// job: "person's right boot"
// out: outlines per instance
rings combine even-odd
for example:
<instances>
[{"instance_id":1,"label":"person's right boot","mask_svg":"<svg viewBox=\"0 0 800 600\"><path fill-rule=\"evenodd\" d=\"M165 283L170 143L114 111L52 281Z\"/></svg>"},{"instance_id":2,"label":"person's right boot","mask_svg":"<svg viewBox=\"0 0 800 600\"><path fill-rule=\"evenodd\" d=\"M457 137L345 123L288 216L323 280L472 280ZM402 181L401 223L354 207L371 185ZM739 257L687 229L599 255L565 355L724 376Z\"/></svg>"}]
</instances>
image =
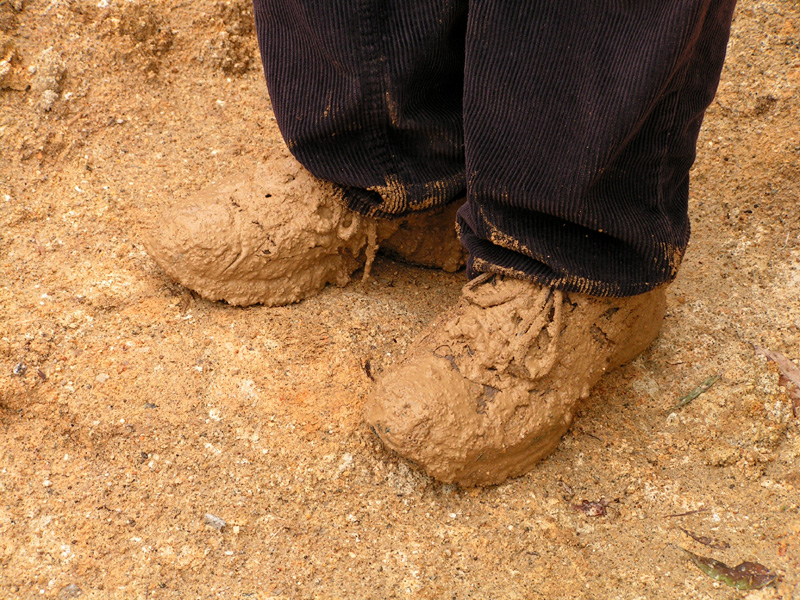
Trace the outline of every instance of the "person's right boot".
<instances>
[{"instance_id":1,"label":"person's right boot","mask_svg":"<svg viewBox=\"0 0 800 600\"><path fill-rule=\"evenodd\" d=\"M465 253L455 233L455 213L462 202L455 202L443 208L394 220L365 217L346 208L341 198L342 191L333 184L316 179L285 150L279 150L266 163L258 165L253 176L241 176L202 191L185 203L178 205L160 217L144 238L145 249L160 267L173 279L210 300L224 300L233 305L264 304L270 306L283 305L298 301L321 290L327 284L346 285L354 271L363 267L367 276L377 248L411 263L454 271L464 265Z\"/></svg>"},{"instance_id":2,"label":"person's right boot","mask_svg":"<svg viewBox=\"0 0 800 600\"><path fill-rule=\"evenodd\" d=\"M494 484L525 473L554 450L571 423L579 400L586 397L602 375L640 354L657 335L666 308L665 285L634 297L606 298L563 292L532 282L501 275L483 274L465 285L460 302L431 323L409 349L404 358L381 374L364 408L365 419L386 446L415 463L440 481L468 486Z\"/></svg>"}]
</instances>

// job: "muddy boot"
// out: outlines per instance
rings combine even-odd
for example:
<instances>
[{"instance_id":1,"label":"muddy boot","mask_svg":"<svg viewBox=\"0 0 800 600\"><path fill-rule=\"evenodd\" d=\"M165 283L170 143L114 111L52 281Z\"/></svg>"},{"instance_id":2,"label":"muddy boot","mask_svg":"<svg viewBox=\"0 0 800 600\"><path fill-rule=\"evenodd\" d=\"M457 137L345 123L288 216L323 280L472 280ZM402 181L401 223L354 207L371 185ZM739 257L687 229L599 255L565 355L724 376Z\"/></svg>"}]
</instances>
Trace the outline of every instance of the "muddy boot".
<instances>
[{"instance_id":1,"label":"muddy boot","mask_svg":"<svg viewBox=\"0 0 800 600\"><path fill-rule=\"evenodd\" d=\"M539 460L553 451L570 424L577 404L603 374L640 354L657 335L665 310L665 286L642 295L626 298L598 298L576 293L566 293L521 280L485 273L465 286L460 302L426 329L403 362L390 369L380 378L365 408L365 418L387 447L422 466L433 478L466 486L495 484L528 471Z\"/></svg>"},{"instance_id":2,"label":"muddy boot","mask_svg":"<svg viewBox=\"0 0 800 600\"><path fill-rule=\"evenodd\" d=\"M160 219L145 237L144 244L148 253L171 278L211 300L224 300L233 305L264 304L270 306L283 305L298 301L321 290L328 282L342 287L348 283L353 272L364 266L366 278L378 247L382 247L390 254L417 264L454 271L463 266L465 255L455 233L455 214L461 201L440 210L391 221L365 217L346 208L342 202L340 188L311 176L287 151L279 151L268 163L258 166L253 176L236 178L200 192L188 202L178 205Z\"/></svg>"}]
</instances>

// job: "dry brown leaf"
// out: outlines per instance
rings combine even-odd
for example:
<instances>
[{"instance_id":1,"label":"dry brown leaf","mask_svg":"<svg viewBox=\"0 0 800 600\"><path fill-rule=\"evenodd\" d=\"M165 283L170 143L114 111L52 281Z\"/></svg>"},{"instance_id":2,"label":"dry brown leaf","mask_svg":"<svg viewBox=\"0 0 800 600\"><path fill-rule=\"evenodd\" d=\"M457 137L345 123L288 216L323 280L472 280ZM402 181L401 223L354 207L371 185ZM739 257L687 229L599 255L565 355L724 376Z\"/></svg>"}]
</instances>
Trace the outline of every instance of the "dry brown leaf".
<instances>
[{"instance_id":1,"label":"dry brown leaf","mask_svg":"<svg viewBox=\"0 0 800 600\"><path fill-rule=\"evenodd\" d=\"M793 362L783 355L777 352L765 349L758 346L754 346L756 353L766 357L777 365L782 374L778 384L786 388L788 396L792 399L793 405L793 412L796 417L800 408L800 369Z\"/></svg>"}]
</instances>

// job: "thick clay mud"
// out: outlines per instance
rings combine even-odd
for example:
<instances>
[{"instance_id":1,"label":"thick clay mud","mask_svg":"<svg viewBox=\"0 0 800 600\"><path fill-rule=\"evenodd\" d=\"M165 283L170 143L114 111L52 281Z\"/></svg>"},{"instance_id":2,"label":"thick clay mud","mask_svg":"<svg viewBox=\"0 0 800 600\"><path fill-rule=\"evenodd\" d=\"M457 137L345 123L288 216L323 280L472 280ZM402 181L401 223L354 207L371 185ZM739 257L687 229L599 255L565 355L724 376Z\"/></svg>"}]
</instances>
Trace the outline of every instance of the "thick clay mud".
<instances>
[{"instance_id":1,"label":"thick clay mud","mask_svg":"<svg viewBox=\"0 0 800 600\"><path fill-rule=\"evenodd\" d=\"M261 304L275 306L290 304L318 292L327 284L346 285L354 271L364 266L366 278L379 246L397 257L416 264L455 271L464 265L464 253L455 233L455 213L461 203L455 203L433 213L416 214L399 220L389 221L364 217L347 209L341 201L341 188L312 176L282 147L252 174L236 177L202 191L189 201L174 207L154 223L144 241L148 253L171 278L211 300L224 300L233 305Z\"/></svg>"},{"instance_id":2,"label":"thick clay mud","mask_svg":"<svg viewBox=\"0 0 800 600\"><path fill-rule=\"evenodd\" d=\"M604 373L640 354L656 338L665 310L665 288L630 298L601 299L579 294L566 294L526 282L488 274L466 285L458 306L424 332L406 361L384 374L365 408L365 418L387 446L424 467L429 474L444 482L455 482L465 486L495 484L524 473L554 449L572 421L577 400L588 397L590 389Z\"/></svg>"},{"instance_id":3,"label":"thick clay mud","mask_svg":"<svg viewBox=\"0 0 800 600\"><path fill-rule=\"evenodd\" d=\"M201 192L189 202L175 207L160 219L145 241L146 250L170 277L210 300L224 300L233 305L262 304L272 306L293 303L320 290L328 283L342 286L349 282L351 273L363 265L369 232L365 220L345 208L337 198L339 192L334 186L315 179L285 152L258 166L252 175L236 178Z\"/></svg>"},{"instance_id":4,"label":"thick clay mud","mask_svg":"<svg viewBox=\"0 0 800 600\"><path fill-rule=\"evenodd\" d=\"M378 230L381 251L391 256L412 264L441 269L448 272L455 272L465 265L466 254L456 234L455 223L456 213L463 203L463 198L443 208L428 212L412 214L398 221L380 220Z\"/></svg>"}]
</instances>

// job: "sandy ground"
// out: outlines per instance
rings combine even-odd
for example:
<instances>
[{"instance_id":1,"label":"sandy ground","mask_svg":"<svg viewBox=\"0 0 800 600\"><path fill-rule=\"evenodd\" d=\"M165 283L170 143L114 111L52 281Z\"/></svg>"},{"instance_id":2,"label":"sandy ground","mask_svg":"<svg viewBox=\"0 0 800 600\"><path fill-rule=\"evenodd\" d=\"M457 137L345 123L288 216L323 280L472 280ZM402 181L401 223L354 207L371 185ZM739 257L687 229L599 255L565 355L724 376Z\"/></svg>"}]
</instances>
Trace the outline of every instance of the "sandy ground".
<instances>
[{"instance_id":1,"label":"sandy ground","mask_svg":"<svg viewBox=\"0 0 800 600\"><path fill-rule=\"evenodd\" d=\"M800 360L800 6L796 1L740 2L720 91L701 134L691 199L694 235L680 275L669 291L669 312L660 337L644 355L602 380L557 452L530 474L493 488L465 490L436 483L412 466L383 451L358 416L371 383L362 366L368 358L376 372L398 358L424 324L456 299L465 278L379 259L371 281L333 289L292 307L240 309L199 299L166 279L139 243L142 222L210 182L253 166L279 138L260 71L247 2L4 0L0 5L0 502L0 598L602 598L799 599L800 591L800 405L793 413L791 391L775 364L754 353L754 344ZM761 591L736 591L702 574L678 547L731 564L758 561L781 576ZM668 414L679 398L716 373L722 379L686 407ZM593 516L575 508L583 501L607 501L606 514ZM715 538L717 549L694 540L685 532Z\"/></svg>"}]
</instances>

